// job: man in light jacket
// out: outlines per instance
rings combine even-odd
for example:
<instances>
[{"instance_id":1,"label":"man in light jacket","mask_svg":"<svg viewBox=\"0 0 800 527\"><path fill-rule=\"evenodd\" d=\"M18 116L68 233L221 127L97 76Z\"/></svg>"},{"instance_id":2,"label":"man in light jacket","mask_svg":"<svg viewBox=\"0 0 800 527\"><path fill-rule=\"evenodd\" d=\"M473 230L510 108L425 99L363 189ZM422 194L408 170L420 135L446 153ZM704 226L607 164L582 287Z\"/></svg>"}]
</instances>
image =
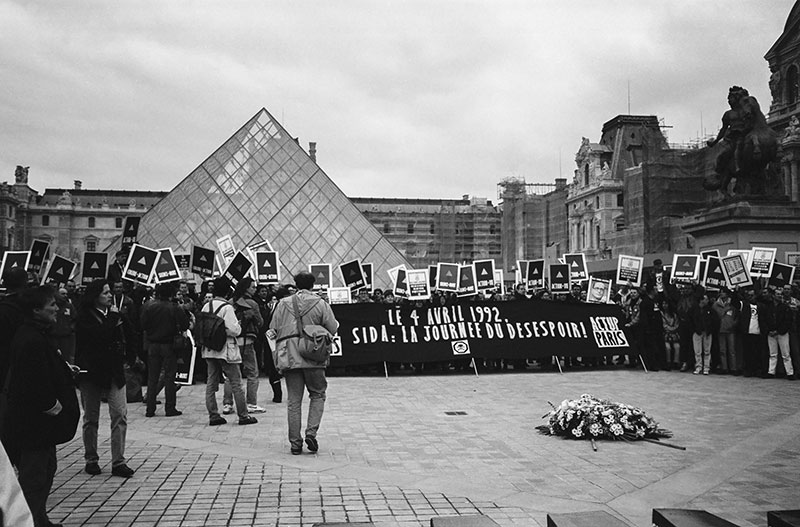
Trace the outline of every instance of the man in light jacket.
<instances>
[{"instance_id":1,"label":"man in light jacket","mask_svg":"<svg viewBox=\"0 0 800 527\"><path fill-rule=\"evenodd\" d=\"M315 324L325 327L331 334L335 334L339 326L329 305L311 291L315 280L312 274L302 270L293 277L298 290L296 294L282 298L275 308L270 325L269 337L277 341L272 355L277 369L284 375L287 391L288 434L292 455L298 455L302 453L303 438L300 431L302 418L302 399L305 388L309 393L309 406L305 440L308 451L318 452L317 432L323 415L327 384L325 369L329 361L321 362L309 361L301 356L298 349L299 341L303 338L298 332L293 299L296 298L303 325Z\"/></svg>"},{"instance_id":2,"label":"man in light jacket","mask_svg":"<svg viewBox=\"0 0 800 527\"><path fill-rule=\"evenodd\" d=\"M201 351L202 357L206 359L207 367L206 404L209 415L209 426L223 425L228 421L219 414L216 396L221 380L222 372L230 380L240 425L256 424L258 419L249 415L242 385L241 371L239 365L242 359L235 339L241 332L241 326L236 316L234 308L225 298L231 293L230 283L223 276L214 281L214 297L203 306L202 311L214 313L219 307L217 315L224 320L227 336L227 342L221 351L216 351L204 346ZM231 355L235 355L238 359L231 359Z\"/></svg>"}]
</instances>

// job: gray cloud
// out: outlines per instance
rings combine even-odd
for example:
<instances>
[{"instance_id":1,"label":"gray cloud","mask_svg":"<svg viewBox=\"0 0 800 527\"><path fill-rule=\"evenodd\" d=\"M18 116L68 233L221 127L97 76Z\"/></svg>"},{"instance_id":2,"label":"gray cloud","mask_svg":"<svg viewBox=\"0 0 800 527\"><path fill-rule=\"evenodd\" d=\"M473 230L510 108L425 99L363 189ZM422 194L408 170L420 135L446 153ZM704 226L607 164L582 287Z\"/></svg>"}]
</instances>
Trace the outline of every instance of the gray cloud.
<instances>
[{"instance_id":1,"label":"gray cloud","mask_svg":"<svg viewBox=\"0 0 800 527\"><path fill-rule=\"evenodd\" d=\"M0 145L0 179L10 179L15 164L31 165L31 184L37 188L68 186L78 178L89 188L170 189L263 105L295 136L319 143L319 164L347 194L355 196L456 197L466 193L493 198L497 181L510 174L523 175L530 181L550 182L559 175L559 150L564 175L572 174L573 157L583 135L598 140L602 123L627 110L627 85L631 85L631 112L664 117L672 142L685 142L700 133L701 115L707 133L716 132L729 84L743 84L768 108L768 70L763 56L781 32L793 2L789 0L720 2L529 2L515 1L373 2L72 2L69 6L48 2L0 2Z\"/></svg>"}]
</instances>

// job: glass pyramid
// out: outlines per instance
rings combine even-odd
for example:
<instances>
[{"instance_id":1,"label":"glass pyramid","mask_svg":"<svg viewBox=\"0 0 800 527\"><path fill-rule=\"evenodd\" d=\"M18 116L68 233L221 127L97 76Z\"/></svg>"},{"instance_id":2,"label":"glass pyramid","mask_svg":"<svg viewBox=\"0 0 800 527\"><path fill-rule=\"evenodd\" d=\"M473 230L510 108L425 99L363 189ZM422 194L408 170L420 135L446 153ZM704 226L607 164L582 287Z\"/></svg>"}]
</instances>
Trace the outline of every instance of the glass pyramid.
<instances>
[{"instance_id":1,"label":"glass pyramid","mask_svg":"<svg viewBox=\"0 0 800 527\"><path fill-rule=\"evenodd\" d=\"M374 264L375 287L391 287L386 270L401 264L409 265L406 259L366 218L265 108L258 113L142 217L139 230L139 243L152 248L172 247L175 252L189 253L193 245L216 249L216 240L229 233L236 249L240 250L266 239L279 254L282 282L290 282L293 274L315 263L330 263L333 267L333 286L344 286L337 266L357 258Z\"/></svg>"}]
</instances>

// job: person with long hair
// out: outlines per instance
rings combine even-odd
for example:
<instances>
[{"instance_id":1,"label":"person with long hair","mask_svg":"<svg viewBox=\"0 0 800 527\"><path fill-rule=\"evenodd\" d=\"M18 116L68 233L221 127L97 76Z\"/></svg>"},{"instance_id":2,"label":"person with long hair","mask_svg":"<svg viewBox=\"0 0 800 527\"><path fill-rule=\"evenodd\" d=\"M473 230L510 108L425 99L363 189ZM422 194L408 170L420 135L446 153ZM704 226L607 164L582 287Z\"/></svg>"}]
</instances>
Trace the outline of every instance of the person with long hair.
<instances>
[{"instance_id":1,"label":"person with long hair","mask_svg":"<svg viewBox=\"0 0 800 527\"><path fill-rule=\"evenodd\" d=\"M76 363L86 372L78 378L84 415L82 433L85 451L85 471L92 475L101 474L97 449L97 437L101 398L106 395L111 422L112 475L128 478L135 472L127 466L124 454L127 426L126 385L123 366L125 354L124 334L119 310L112 304L112 293L107 280L95 280L87 286L79 313L76 328Z\"/></svg>"}]
</instances>

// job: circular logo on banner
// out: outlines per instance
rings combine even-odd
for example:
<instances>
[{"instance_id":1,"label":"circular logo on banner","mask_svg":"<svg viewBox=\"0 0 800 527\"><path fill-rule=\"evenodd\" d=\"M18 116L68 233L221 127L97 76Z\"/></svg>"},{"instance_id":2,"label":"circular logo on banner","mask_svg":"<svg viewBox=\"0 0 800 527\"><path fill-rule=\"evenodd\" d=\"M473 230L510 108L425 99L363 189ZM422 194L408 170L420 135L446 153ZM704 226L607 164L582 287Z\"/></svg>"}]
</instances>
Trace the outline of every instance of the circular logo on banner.
<instances>
[{"instance_id":1,"label":"circular logo on banner","mask_svg":"<svg viewBox=\"0 0 800 527\"><path fill-rule=\"evenodd\" d=\"M460 340L456 341L452 341L451 344L454 355L463 355L470 354L470 350L469 346L468 341L464 340Z\"/></svg>"}]
</instances>

